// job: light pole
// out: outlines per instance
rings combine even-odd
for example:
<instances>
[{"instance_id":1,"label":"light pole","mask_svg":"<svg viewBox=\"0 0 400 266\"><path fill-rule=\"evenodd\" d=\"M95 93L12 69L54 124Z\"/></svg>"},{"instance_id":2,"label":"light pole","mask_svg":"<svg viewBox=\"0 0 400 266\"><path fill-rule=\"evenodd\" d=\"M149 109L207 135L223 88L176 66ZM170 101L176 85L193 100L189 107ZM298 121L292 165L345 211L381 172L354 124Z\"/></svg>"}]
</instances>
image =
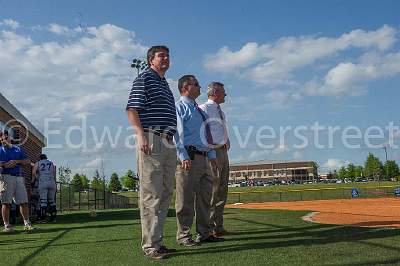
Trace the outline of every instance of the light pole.
<instances>
[{"instance_id":1,"label":"light pole","mask_svg":"<svg viewBox=\"0 0 400 266\"><path fill-rule=\"evenodd\" d=\"M146 62L141 60L142 59L135 59L137 58L133 59L131 66L132 68L136 68L137 70L137 77L139 74L140 70L144 70L148 66Z\"/></svg>"},{"instance_id":2,"label":"light pole","mask_svg":"<svg viewBox=\"0 0 400 266\"><path fill-rule=\"evenodd\" d=\"M386 159L385 163L386 167L385 166L386 170L386 178L388 178L388 165L387 160L388 162L387 151L386 146L383 146L383 148L385 152L385 159Z\"/></svg>"},{"instance_id":3,"label":"light pole","mask_svg":"<svg viewBox=\"0 0 400 266\"><path fill-rule=\"evenodd\" d=\"M106 209L106 185L104 171L104 165L103 156L101 156L101 167L103 182L103 209Z\"/></svg>"}]
</instances>

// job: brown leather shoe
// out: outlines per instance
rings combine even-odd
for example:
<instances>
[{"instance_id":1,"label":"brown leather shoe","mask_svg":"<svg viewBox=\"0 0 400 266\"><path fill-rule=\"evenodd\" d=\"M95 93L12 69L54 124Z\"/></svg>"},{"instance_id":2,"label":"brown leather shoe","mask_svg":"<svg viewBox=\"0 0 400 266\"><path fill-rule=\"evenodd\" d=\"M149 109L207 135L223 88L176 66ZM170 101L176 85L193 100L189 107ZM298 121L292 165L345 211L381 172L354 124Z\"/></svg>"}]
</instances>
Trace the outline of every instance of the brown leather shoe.
<instances>
[{"instance_id":1,"label":"brown leather shoe","mask_svg":"<svg viewBox=\"0 0 400 266\"><path fill-rule=\"evenodd\" d=\"M155 260L159 260L167 258L167 254L165 253L163 253L157 250L155 250L147 254L144 254L151 259Z\"/></svg>"},{"instance_id":2,"label":"brown leather shoe","mask_svg":"<svg viewBox=\"0 0 400 266\"><path fill-rule=\"evenodd\" d=\"M213 236L218 238L224 236L231 234L227 231L225 230L218 232L213 232L212 236L213 234Z\"/></svg>"}]
</instances>

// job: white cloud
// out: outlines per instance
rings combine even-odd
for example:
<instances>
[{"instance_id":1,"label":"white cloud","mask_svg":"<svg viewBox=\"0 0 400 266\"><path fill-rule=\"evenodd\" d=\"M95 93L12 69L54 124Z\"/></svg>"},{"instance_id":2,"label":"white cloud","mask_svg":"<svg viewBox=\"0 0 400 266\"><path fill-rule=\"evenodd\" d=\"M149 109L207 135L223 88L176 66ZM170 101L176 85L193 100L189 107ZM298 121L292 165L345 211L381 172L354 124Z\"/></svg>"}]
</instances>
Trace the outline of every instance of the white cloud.
<instances>
[{"instance_id":1,"label":"white cloud","mask_svg":"<svg viewBox=\"0 0 400 266\"><path fill-rule=\"evenodd\" d=\"M264 97L266 101L265 104L275 109L284 109L290 106L295 102L301 99L302 99L302 97L299 93L281 90L272 90L265 94Z\"/></svg>"},{"instance_id":2,"label":"white cloud","mask_svg":"<svg viewBox=\"0 0 400 266\"><path fill-rule=\"evenodd\" d=\"M87 168L100 168L101 164L101 160L103 160L99 157L96 158L86 163L85 166Z\"/></svg>"},{"instance_id":3,"label":"white cloud","mask_svg":"<svg viewBox=\"0 0 400 266\"><path fill-rule=\"evenodd\" d=\"M18 106L22 106L21 110L30 119L37 122L45 117L54 116L61 116L65 119L79 117L90 114L96 110L114 106L121 106L122 111L127 100L134 74L129 65L133 57L144 57L147 47L139 43L135 38L135 33L108 23L100 26L88 28L78 36L69 36L66 40L34 42L27 34L18 34L13 31L0 30L0 91L13 103ZM53 24L48 27L54 32L60 34L75 31L61 25Z\"/></svg>"},{"instance_id":4,"label":"white cloud","mask_svg":"<svg viewBox=\"0 0 400 266\"><path fill-rule=\"evenodd\" d=\"M335 170L340 168L348 164L348 162L343 161L339 159L328 159L324 164L323 162L322 167L325 167L329 169L330 170Z\"/></svg>"},{"instance_id":5,"label":"white cloud","mask_svg":"<svg viewBox=\"0 0 400 266\"><path fill-rule=\"evenodd\" d=\"M225 46L216 53L205 57L204 67L210 71L234 74L239 78L252 80L259 84L278 85L297 85L294 72L309 66L315 66L315 69L319 69L317 64L336 55L347 50L356 49L367 54L377 54L376 62L342 62L328 72L323 80L323 84L315 80L306 84L304 91L309 95L339 95L347 93L358 94L362 91L364 83L370 80L399 74L399 61L391 58L398 55L387 53L393 46L397 40L398 29L385 25L374 31L366 31L358 29L343 34L336 38L309 36L291 37L284 37L273 43L260 44L254 43L248 43L235 52ZM385 64L381 67L379 63ZM366 59L361 56L361 60Z\"/></svg>"},{"instance_id":6,"label":"white cloud","mask_svg":"<svg viewBox=\"0 0 400 266\"><path fill-rule=\"evenodd\" d=\"M304 92L309 95L333 96L344 95L356 95L364 93L366 89L366 84L370 81L376 80L380 78L385 78L400 74L400 52L395 53L389 53L385 55L374 53L367 53L362 56L359 63L354 63L348 62L344 63L340 63L336 66L328 71L322 82L314 81L309 82L304 88Z\"/></svg>"},{"instance_id":7,"label":"white cloud","mask_svg":"<svg viewBox=\"0 0 400 266\"><path fill-rule=\"evenodd\" d=\"M246 43L239 51L235 52L230 51L228 47L224 46L214 55L207 55L204 62L204 65L207 69L220 72L228 72L239 69L244 68L257 61L258 57L258 53L261 47L258 47L258 43Z\"/></svg>"},{"instance_id":8,"label":"white cloud","mask_svg":"<svg viewBox=\"0 0 400 266\"><path fill-rule=\"evenodd\" d=\"M77 30L71 30L70 28L54 23L53 23L49 25L49 31L56 34L61 35L70 35L77 32Z\"/></svg>"},{"instance_id":9,"label":"white cloud","mask_svg":"<svg viewBox=\"0 0 400 266\"><path fill-rule=\"evenodd\" d=\"M20 25L17 21L10 19L5 19L2 21L0 21L0 26L3 25L7 26L14 30L20 27Z\"/></svg>"}]
</instances>

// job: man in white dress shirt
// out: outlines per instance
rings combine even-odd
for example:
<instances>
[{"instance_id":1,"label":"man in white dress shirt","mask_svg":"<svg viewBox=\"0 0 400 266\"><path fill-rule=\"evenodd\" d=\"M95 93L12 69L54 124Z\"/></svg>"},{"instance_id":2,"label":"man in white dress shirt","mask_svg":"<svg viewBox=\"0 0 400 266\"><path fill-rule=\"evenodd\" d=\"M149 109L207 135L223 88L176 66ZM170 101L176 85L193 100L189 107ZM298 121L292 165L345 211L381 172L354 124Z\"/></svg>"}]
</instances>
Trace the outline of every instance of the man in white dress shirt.
<instances>
[{"instance_id":1,"label":"man in white dress shirt","mask_svg":"<svg viewBox=\"0 0 400 266\"><path fill-rule=\"evenodd\" d=\"M224 84L217 82L213 82L208 85L207 96L208 94L208 101L199 107L209 116L209 123L217 157L218 164L219 166L217 171L213 171L213 192L212 197L210 219L212 231L215 237L219 237L228 234L223 225L223 217L224 207L227 200L229 173L229 160L227 152L229 150L230 146L225 115L220 106L220 104L225 102L226 92L225 94Z\"/></svg>"}]
</instances>

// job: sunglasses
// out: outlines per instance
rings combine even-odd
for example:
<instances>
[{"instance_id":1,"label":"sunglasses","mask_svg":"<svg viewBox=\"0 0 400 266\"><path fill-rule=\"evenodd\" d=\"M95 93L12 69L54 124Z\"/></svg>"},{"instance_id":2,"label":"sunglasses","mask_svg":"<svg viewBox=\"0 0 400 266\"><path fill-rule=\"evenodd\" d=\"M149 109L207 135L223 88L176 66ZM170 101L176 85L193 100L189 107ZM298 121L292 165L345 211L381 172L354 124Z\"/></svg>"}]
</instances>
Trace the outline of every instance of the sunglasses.
<instances>
[{"instance_id":1,"label":"sunglasses","mask_svg":"<svg viewBox=\"0 0 400 266\"><path fill-rule=\"evenodd\" d=\"M192 85L193 86L200 87L200 84L197 82L193 83L187 83L187 85Z\"/></svg>"}]
</instances>

